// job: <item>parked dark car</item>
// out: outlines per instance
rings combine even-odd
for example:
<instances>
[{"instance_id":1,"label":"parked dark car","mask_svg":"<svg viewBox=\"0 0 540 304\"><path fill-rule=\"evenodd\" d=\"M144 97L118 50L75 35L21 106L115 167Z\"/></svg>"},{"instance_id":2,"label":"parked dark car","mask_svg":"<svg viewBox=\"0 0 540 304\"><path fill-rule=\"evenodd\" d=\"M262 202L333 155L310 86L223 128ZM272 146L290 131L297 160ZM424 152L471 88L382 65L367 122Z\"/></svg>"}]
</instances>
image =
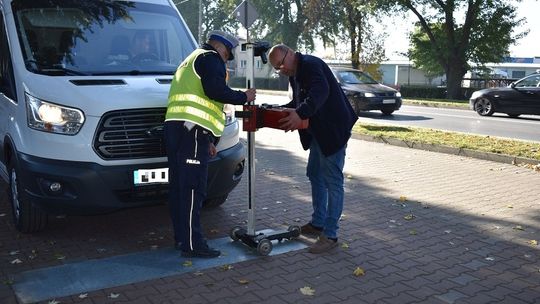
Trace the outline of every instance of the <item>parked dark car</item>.
<instances>
[{"instance_id":1,"label":"parked dark car","mask_svg":"<svg viewBox=\"0 0 540 304\"><path fill-rule=\"evenodd\" d=\"M402 101L400 92L392 88L379 83L364 72L354 69L347 68L331 67L332 71L337 79L355 111L358 115L361 111L379 110L386 115L390 115L401 107Z\"/></svg>"},{"instance_id":2,"label":"parked dark car","mask_svg":"<svg viewBox=\"0 0 540 304\"><path fill-rule=\"evenodd\" d=\"M505 113L511 117L517 117L522 114L533 114L540 115L540 73L534 73L512 83L508 87L490 88L473 92L469 102L470 109L475 111L482 116L490 116L496 112Z\"/></svg>"}]
</instances>

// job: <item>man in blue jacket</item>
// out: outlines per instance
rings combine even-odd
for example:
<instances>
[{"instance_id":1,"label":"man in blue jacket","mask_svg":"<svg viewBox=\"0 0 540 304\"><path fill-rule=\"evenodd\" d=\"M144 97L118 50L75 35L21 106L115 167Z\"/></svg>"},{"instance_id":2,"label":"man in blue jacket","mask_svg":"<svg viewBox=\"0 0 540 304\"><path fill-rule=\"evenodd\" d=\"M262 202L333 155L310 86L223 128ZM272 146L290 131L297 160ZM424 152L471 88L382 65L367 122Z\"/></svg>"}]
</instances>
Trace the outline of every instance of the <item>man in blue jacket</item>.
<instances>
[{"instance_id":1,"label":"man in blue jacket","mask_svg":"<svg viewBox=\"0 0 540 304\"><path fill-rule=\"evenodd\" d=\"M358 118L330 69L321 59L314 56L302 54L294 51L286 45L281 44L273 47L269 53L269 60L272 65L279 73L288 77L293 93L292 101L285 106L291 109L288 116L280 121L282 127L286 132L299 129L302 120L309 119L309 128L298 130L303 148L310 150L307 167L307 175L311 184L312 192L313 214L310 222L300 228L303 235L319 236L318 240L308 250L312 253L321 253L337 247L337 238L338 222L342 213L344 194L344 183L343 170L347 143L351 135L351 130Z\"/></svg>"}]
</instances>

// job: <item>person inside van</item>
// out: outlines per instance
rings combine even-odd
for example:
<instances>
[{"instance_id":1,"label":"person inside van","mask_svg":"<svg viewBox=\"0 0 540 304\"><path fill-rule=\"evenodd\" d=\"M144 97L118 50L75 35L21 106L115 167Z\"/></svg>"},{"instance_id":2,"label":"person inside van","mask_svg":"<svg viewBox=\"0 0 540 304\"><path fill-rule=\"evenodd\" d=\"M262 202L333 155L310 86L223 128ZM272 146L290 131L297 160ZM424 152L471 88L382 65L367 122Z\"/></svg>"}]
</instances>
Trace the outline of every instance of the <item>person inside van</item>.
<instances>
[{"instance_id":1,"label":"person inside van","mask_svg":"<svg viewBox=\"0 0 540 304\"><path fill-rule=\"evenodd\" d=\"M150 31L137 31L134 35L132 41L131 46L129 50L130 52L130 56L131 60L136 62L140 61L149 60L157 60L158 58L154 51L152 47L152 35Z\"/></svg>"}]
</instances>

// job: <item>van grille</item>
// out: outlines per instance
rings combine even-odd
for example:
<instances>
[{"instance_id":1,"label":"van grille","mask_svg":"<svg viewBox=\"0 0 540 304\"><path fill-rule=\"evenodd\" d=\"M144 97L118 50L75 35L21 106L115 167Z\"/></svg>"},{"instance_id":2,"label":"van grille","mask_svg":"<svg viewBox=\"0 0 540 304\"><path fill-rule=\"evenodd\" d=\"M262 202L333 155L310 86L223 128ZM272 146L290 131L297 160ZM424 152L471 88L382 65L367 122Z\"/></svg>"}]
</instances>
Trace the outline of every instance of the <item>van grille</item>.
<instances>
[{"instance_id":1,"label":"van grille","mask_svg":"<svg viewBox=\"0 0 540 304\"><path fill-rule=\"evenodd\" d=\"M98 155L104 159L130 159L156 157L163 157L166 155L165 146L163 135L163 124L165 116L166 108L153 108L149 109L121 110L109 112L105 114L98 125L98 129L94 138L93 146Z\"/></svg>"}]
</instances>

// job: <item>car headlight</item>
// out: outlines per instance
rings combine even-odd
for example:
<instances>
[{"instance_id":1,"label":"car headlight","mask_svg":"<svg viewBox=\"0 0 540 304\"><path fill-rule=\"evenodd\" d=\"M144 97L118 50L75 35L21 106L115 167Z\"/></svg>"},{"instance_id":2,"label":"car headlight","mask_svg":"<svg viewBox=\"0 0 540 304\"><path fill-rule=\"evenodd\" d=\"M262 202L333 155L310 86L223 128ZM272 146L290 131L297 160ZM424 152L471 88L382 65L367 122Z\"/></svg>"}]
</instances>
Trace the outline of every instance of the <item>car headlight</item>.
<instances>
[{"instance_id":1,"label":"car headlight","mask_svg":"<svg viewBox=\"0 0 540 304\"><path fill-rule=\"evenodd\" d=\"M26 99L27 121L30 128L42 131L67 135L74 135L79 132L85 120L84 115L80 110L59 105L43 101L26 93L25 95Z\"/></svg>"},{"instance_id":2,"label":"car headlight","mask_svg":"<svg viewBox=\"0 0 540 304\"><path fill-rule=\"evenodd\" d=\"M232 123L236 120L235 113L235 106L231 104L225 104L223 108L223 112L225 113L225 125L228 125Z\"/></svg>"},{"instance_id":3,"label":"car headlight","mask_svg":"<svg viewBox=\"0 0 540 304\"><path fill-rule=\"evenodd\" d=\"M401 97L401 93L400 92L396 92L395 96L397 97Z\"/></svg>"},{"instance_id":4,"label":"car headlight","mask_svg":"<svg viewBox=\"0 0 540 304\"><path fill-rule=\"evenodd\" d=\"M369 97L367 98L375 97L375 94L374 93L366 92L364 93L364 97Z\"/></svg>"}]
</instances>

